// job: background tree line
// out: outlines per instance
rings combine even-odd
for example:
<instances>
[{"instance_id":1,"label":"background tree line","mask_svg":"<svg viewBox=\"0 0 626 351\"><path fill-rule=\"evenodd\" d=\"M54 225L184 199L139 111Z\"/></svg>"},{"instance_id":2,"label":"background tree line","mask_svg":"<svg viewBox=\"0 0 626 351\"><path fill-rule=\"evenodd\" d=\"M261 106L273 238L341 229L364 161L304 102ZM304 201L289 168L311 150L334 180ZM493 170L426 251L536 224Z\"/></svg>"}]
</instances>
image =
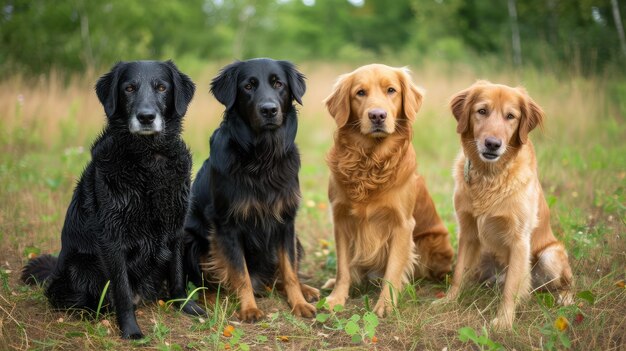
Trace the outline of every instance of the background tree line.
<instances>
[{"instance_id":1,"label":"background tree line","mask_svg":"<svg viewBox=\"0 0 626 351\"><path fill-rule=\"evenodd\" d=\"M424 59L460 62L486 58L506 65L525 64L559 70L575 69L583 73L623 72L626 55L621 17L626 11L626 2L615 0L377 0L198 0L140 1L118 0L91 1L87 0L3 0L0 17L0 73L15 72L30 74L48 73L53 67L68 72L79 72L91 67L110 66L114 61L145 58L186 58L200 61L267 56L297 60L356 60L391 59L417 61Z\"/></svg>"}]
</instances>

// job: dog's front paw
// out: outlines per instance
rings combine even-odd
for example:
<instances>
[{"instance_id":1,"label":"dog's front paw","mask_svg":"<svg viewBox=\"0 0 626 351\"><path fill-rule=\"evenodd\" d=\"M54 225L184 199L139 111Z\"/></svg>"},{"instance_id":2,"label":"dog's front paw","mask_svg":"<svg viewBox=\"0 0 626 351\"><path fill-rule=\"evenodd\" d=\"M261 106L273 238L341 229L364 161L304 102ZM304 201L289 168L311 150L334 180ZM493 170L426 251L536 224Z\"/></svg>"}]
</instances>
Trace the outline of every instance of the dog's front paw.
<instances>
[{"instance_id":1,"label":"dog's front paw","mask_svg":"<svg viewBox=\"0 0 626 351\"><path fill-rule=\"evenodd\" d=\"M121 335L123 339L140 339L144 337L144 336L139 327L136 320L134 314L130 314L124 315L123 313L118 316L118 324L121 331Z\"/></svg>"},{"instance_id":2,"label":"dog's front paw","mask_svg":"<svg viewBox=\"0 0 626 351\"><path fill-rule=\"evenodd\" d=\"M311 302L318 301L320 297L320 291L317 289L305 284L301 284L301 290L304 297L307 302Z\"/></svg>"},{"instance_id":3,"label":"dog's front paw","mask_svg":"<svg viewBox=\"0 0 626 351\"><path fill-rule=\"evenodd\" d=\"M136 322L133 324L120 326L122 337L124 339L134 339L134 340L143 338L144 336Z\"/></svg>"},{"instance_id":4,"label":"dog's front paw","mask_svg":"<svg viewBox=\"0 0 626 351\"><path fill-rule=\"evenodd\" d=\"M251 308L249 308L240 310L238 314L237 315L238 318L244 322L254 323L260 320L265 316L264 312L259 309L255 307Z\"/></svg>"},{"instance_id":5,"label":"dog's front paw","mask_svg":"<svg viewBox=\"0 0 626 351\"><path fill-rule=\"evenodd\" d=\"M295 316L307 318L311 318L315 317L316 313L316 308L312 305L308 303L299 303L294 306L293 307L292 312Z\"/></svg>"},{"instance_id":6,"label":"dog's front paw","mask_svg":"<svg viewBox=\"0 0 626 351\"><path fill-rule=\"evenodd\" d=\"M346 300L347 300L347 296L338 296L331 293L326 299L326 303L328 304L328 309L333 312L334 306L339 305L345 306Z\"/></svg>"},{"instance_id":7,"label":"dog's front paw","mask_svg":"<svg viewBox=\"0 0 626 351\"><path fill-rule=\"evenodd\" d=\"M511 330L513 325L513 321L512 318L502 317L504 316L499 316L495 318L490 322L491 328L497 331Z\"/></svg>"},{"instance_id":8,"label":"dog's front paw","mask_svg":"<svg viewBox=\"0 0 626 351\"><path fill-rule=\"evenodd\" d=\"M386 316L391 314L393 308L390 302L386 301L386 299L382 297L378 300L378 301L374 307L373 311L378 317L382 318Z\"/></svg>"},{"instance_id":9,"label":"dog's front paw","mask_svg":"<svg viewBox=\"0 0 626 351\"><path fill-rule=\"evenodd\" d=\"M557 302L559 305L566 306L572 305L574 302L574 297L571 291L567 290L568 291L560 291L558 295L558 299Z\"/></svg>"},{"instance_id":10,"label":"dog's front paw","mask_svg":"<svg viewBox=\"0 0 626 351\"><path fill-rule=\"evenodd\" d=\"M194 316L204 317L208 316L207 312L200 306L194 301L189 300L182 308L182 311L187 314Z\"/></svg>"}]
</instances>

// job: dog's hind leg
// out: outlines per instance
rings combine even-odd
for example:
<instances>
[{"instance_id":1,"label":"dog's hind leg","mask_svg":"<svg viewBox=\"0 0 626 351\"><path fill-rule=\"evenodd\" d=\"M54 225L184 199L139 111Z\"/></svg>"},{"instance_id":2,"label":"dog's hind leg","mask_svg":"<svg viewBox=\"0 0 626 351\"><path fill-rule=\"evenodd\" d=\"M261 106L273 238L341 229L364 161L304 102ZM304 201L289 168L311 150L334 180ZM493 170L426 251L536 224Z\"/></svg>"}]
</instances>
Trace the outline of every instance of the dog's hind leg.
<instances>
[{"instance_id":1,"label":"dog's hind leg","mask_svg":"<svg viewBox=\"0 0 626 351\"><path fill-rule=\"evenodd\" d=\"M74 254L60 260L61 264L56 267L46 282L46 287L45 294L48 298L50 302L55 308L64 309L79 308L94 311L97 309L100 297L106 284L106 281L95 256L83 254Z\"/></svg>"},{"instance_id":2,"label":"dog's hind leg","mask_svg":"<svg viewBox=\"0 0 626 351\"><path fill-rule=\"evenodd\" d=\"M532 269L533 287L536 290L540 290L557 291L559 295L558 299L558 303L564 305L569 305L573 303L573 298L571 290L573 279L571 268L568 261L568 256L562 243L558 242L554 242L538 253L536 259L536 263Z\"/></svg>"}]
</instances>

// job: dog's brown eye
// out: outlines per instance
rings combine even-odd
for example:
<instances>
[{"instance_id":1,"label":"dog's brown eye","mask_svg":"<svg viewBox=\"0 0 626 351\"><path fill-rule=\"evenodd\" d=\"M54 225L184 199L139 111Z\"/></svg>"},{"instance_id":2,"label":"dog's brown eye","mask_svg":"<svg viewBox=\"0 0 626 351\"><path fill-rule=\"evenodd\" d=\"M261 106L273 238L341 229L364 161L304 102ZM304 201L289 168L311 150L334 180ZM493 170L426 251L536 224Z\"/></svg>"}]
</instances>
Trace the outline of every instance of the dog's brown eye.
<instances>
[{"instance_id":1,"label":"dog's brown eye","mask_svg":"<svg viewBox=\"0 0 626 351\"><path fill-rule=\"evenodd\" d=\"M250 84L246 84L244 87L245 90L250 90L252 89L252 85Z\"/></svg>"},{"instance_id":2,"label":"dog's brown eye","mask_svg":"<svg viewBox=\"0 0 626 351\"><path fill-rule=\"evenodd\" d=\"M281 88L283 85L284 84L279 81L275 81L273 85L275 89Z\"/></svg>"},{"instance_id":3,"label":"dog's brown eye","mask_svg":"<svg viewBox=\"0 0 626 351\"><path fill-rule=\"evenodd\" d=\"M479 109L477 112L482 115L486 115L487 112L486 109L482 108L484 109Z\"/></svg>"},{"instance_id":4,"label":"dog's brown eye","mask_svg":"<svg viewBox=\"0 0 626 351\"><path fill-rule=\"evenodd\" d=\"M157 89L159 92L163 92L167 89L166 88L163 84L159 84L157 87Z\"/></svg>"},{"instance_id":5,"label":"dog's brown eye","mask_svg":"<svg viewBox=\"0 0 626 351\"><path fill-rule=\"evenodd\" d=\"M391 88L388 88L387 92L388 94L392 94L396 92L396 89L392 88L394 87L389 87Z\"/></svg>"},{"instance_id":6,"label":"dog's brown eye","mask_svg":"<svg viewBox=\"0 0 626 351\"><path fill-rule=\"evenodd\" d=\"M508 120L516 119L514 118L516 117L512 114L508 114L507 117Z\"/></svg>"},{"instance_id":7,"label":"dog's brown eye","mask_svg":"<svg viewBox=\"0 0 626 351\"><path fill-rule=\"evenodd\" d=\"M125 89L126 92L134 92L136 88L135 87L134 85L128 85Z\"/></svg>"},{"instance_id":8,"label":"dog's brown eye","mask_svg":"<svg viewBox=\"0 0 626 351\"><path fill-rule=\"evenodd\" d=\"M361 89L362 90L358 90L356 94L358 96L365 96L366 94L365 90Z\"/></svg>"}]
</instances>

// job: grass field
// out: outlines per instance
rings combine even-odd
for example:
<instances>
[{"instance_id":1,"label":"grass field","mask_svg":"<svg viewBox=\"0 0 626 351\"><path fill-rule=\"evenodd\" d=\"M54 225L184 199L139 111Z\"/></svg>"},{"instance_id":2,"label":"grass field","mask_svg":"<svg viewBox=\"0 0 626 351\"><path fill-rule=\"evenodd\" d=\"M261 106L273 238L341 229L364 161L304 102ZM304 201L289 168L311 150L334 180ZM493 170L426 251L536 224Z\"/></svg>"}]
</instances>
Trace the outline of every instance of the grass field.
<instances>
[{"instance_id":1,"label":"grass field","mask_svg":"<svg viewBox=\"0 0 626 351\"><path fill-rule=\"evenodd\" d=\"M610 77L557 77L547 72L496 72L492 69L426 64L412 67L414 80L426 90L425 100L414 126L414 141L420 173L424 175L442 217L450 230L456 248L451 165L459 146L454 120L447 107L448 98L480 77L511 85L523 84L548 114L544 130L531 133L537 150L541 181L552 212L551 222L556 235L566 243L575 275L576 305L565 307L556 306L551 295L537 294L520 306L513 332L493 332L487 328L496 311L498 291L478 286L466 292L457 304L438 306L430 305L448 286L421 280L404 289L394 314L380 321L367 312L379 292L375 286L358 287L343 311L319 314L317 321L291 317L285 299L272 291L258 300L268 319L253 325L240 325L233 315L238 302L231 297L222 300L204 320L193 319L158 303L143 305L138 310L139 323L147 338L137 343L120 340L114 317L106 314L95 319L78 311L63 312L51 310L40 289L25 287L17 279L29 253L57 253L60 248L60 231L76 180L89 160L89 145L104 124L103 111L92 88L99 72L67 80L56 75L34 80L6 76L0 83L0 349L72 350L99 349L119 350L136 348L164 350L199 349L349 349L414 350L505 349L527 350L536 349L615 350L626 349L626 229L626 84ZM300 65L308 80L308 89L301 108L298 141L302 157L301 180L303 199L296 226L307 253L303 269L309 284L320 287L334 272L334 248L326 191L328 172L324 159L331 143L335 124L321 104L338 74L352 70L355 66L314 63ZM192 149L195 171L208 154L208 138L221 119L222 108L208 92L208 83L220 66L210 63L191 75L199 87L186 117L184 138Z\"/></svg>"}]
</instances>

